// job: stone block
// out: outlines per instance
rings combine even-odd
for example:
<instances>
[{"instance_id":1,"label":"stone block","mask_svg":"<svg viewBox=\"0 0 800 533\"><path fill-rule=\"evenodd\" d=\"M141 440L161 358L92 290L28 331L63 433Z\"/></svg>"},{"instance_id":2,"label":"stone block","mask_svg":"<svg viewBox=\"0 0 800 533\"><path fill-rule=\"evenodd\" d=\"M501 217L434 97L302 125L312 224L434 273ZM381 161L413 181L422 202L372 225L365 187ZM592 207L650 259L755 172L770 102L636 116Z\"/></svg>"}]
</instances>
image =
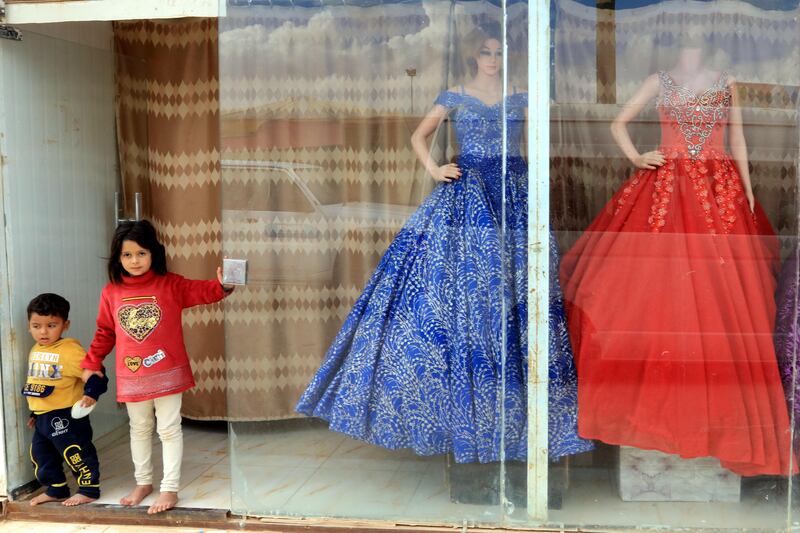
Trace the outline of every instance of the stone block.
<instances>
[{"instance_id":1,"label":"stone block","mask_svg":"<svg viewBox=\"0 0 800 533\"><path fill-rule=\"evenodd\" d=\"M690 459L683 459L678 456L655 451L624 446L620 448L619 475L619 485L621 498L625 501L676 501L699 502L739 502L741 493L741 477L728 470L721 467L718 459L709 457Z\"/></svg>"}]
</instances>

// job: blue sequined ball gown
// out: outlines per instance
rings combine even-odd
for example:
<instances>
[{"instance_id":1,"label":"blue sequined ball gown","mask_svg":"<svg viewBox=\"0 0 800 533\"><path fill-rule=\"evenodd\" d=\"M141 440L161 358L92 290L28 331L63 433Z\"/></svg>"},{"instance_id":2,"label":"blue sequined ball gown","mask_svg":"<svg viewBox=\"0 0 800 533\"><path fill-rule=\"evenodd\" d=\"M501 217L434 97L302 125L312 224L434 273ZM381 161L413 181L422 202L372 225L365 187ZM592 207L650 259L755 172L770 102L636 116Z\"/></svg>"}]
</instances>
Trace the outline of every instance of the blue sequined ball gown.
<instances>
[{"instance_id":1,"label":"blue sequined ball gown","mask_svg":"<svg viewBox=\"0 0 800 533\"><path fill-rule=\"evenodd\" d=\"M298 412L328 420L331 429L388 449L410 448L419 455L453 453L457 463L499 461L501 440L505 446L505 460L525 460L527 453L527 340L526 283L527 167L519 152L528 93L515 93L505 98L507 147L505 189L503 194L502 165L503 105L488 105L461 90L441 92L435 103L450 109L460 153L457 161L463 176L452 183L440 183L410 218L388 248L327 353L322 364L296 407ZM551 263L549 443L550 458L590 450L593 444L577 436L576 379L557 276L557 252L551 242Z\"/></svg>"}]
</instances>

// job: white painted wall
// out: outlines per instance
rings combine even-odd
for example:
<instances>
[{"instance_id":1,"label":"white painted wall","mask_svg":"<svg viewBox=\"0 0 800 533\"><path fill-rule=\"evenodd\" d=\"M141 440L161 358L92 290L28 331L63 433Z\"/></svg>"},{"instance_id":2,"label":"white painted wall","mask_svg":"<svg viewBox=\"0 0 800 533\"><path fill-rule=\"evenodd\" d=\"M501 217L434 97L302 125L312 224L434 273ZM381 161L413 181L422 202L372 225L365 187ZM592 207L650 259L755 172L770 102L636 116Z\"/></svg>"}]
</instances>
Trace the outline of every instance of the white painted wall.
<instances>
[{"instance_id":1,"label":"white painted wall","mask_svg":"<svg viewBox=\"0 0 800 533\"><path fill-rule=\"evenodd\" d=\"M33 24L19 24L14 26L22 32L24 42L28 32L50 37L58 40L104 50L110 54L113 48L113 31L111 22L95 21L90 22L49 23Z\"/></svg>"},{"instance_id":2,"label":"white painted wall","mask_svg":"<svg viewBox=\"0 0 800 533\"><path fill-rule=\"evenodd\" d=\"M211 17L224 16L225 6L224 0L77 0L72 1L8 4L6 20L8 24L101 20L155 19L189 17Z\"/></svg>"},{"instance_id":3,"label":"white painted wall","mask_svg":"<svg viewBox=\"0 0 800 533\"><path fill-rule=\"evenodd\" d=\"M105 259L113 227L113 198L118 182L114 114L113 64L110 23L25 27L23 42L0 40L0 141L2 192L2 208L7 222L0 241L0 335L4 426L7 466L3 493L33 479L28 453L31 432L24 426L28 413L26 402L19 392L24 382L27 353L32 343L26 327L26 303L41 292L58 292L72 303L70 336L78 338L85 346L91 341L100 290L106 281ZM91 415L96 437L115 432L126 424L127 416L117 408L113 387ZM41 35L37 30L60 37Z\"/></svg>"}]
</instances>

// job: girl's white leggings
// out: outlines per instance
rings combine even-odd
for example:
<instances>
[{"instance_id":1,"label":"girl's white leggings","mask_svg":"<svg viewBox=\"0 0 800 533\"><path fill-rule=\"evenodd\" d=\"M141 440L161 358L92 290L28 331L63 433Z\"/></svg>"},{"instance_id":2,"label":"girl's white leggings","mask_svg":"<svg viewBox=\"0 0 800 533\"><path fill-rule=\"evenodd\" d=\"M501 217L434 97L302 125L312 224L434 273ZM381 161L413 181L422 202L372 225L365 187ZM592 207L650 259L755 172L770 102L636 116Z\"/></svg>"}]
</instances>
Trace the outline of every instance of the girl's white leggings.
<instances>
[{"instance_id":1,"label":"girl's white leggings","mask_svg":"<svg viewBox=\"0 0 800 533\"><path fill-rule=\"evenodd\" d=\"M161 492L175 492L179 491L183 444L181 422L181 410L182 392L150 400L126 403L130 424L131 453L134 465L134 473L137 485L151 485L153 481L152 450L152 438L154 427L157 431L162 444L163 464L163 476L160 488Z\"/></svg>"}]
</instances>

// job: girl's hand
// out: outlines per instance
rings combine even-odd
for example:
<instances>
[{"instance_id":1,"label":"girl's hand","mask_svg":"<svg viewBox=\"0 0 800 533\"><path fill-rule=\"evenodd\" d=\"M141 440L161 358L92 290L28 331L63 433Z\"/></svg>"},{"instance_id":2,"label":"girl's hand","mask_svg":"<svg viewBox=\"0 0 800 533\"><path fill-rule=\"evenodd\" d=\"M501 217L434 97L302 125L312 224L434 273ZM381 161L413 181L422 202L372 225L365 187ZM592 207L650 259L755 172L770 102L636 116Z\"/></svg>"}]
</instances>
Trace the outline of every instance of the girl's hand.
<instances>
[{"instance_id":1,"label":"girl's hand","mask_svg":"<svg viewBox=\"0 0 800 533\"><path fill-rule=\"evenodd\" d=\"M431 173L434 180L442 182L449 183L458 179L461 177L461 171L457 164L451 163L439 167Z\"/></svg>"},{"instance_id":2,"label":"girl's hand","mask_svg":"<svg viewBox=\"0 0 800 533\"><path fill-rule=\"evenodd\" d=\"M84 369L81 378L84 383L88 382L88 380L92 375L96 375L101 378L103 377L103 373L99 371L95 371L87 369Z\"/></svg>"},{"instance_id":3,"label":"girl's hand","mask_svg":"<svg viewBox=\"0 0 800 533\"><path fill-rule=\"evenodd\" d=\"M85 395L84 395L81 400L80 406L85 407L89 407L97 403L97 400L89 396Z\"/></svg>"},{"instance_id":4,"label":"girl's hand","mask_svg":"<svg viewBox=\"0 0 800 533\"><path fill-rule=\"evenodd\" d=\"M751 213L754 213L755 201L754 195L751 189L749 187L745 192L745 196L746 196Z\"/></svg>"},{"instance_id":5,"label":"girl's hand","mask_svg":"<svg viewBox=\"0 0 800 533\"><path fill-rule=\"evenodd\" d=\"M661 152L657 151L652 151L641 154L633 159L632 161L635 166L640 169L648 169L653 170L663 165L667 161Z\"/></svg>"},{"instance_id":6,"label":"girl's hand","mask_svg":"<svg viewBox=\"0 0 800 533\"><path fill-rule=\"evenodd\" d=\"M233 291L235 287L234 285L227 285L223 284L223 272L222 267L218 267L217 270L217 277L219 282L223 289L226 293L229 293Z\"/></svg>"}]
</instances>

